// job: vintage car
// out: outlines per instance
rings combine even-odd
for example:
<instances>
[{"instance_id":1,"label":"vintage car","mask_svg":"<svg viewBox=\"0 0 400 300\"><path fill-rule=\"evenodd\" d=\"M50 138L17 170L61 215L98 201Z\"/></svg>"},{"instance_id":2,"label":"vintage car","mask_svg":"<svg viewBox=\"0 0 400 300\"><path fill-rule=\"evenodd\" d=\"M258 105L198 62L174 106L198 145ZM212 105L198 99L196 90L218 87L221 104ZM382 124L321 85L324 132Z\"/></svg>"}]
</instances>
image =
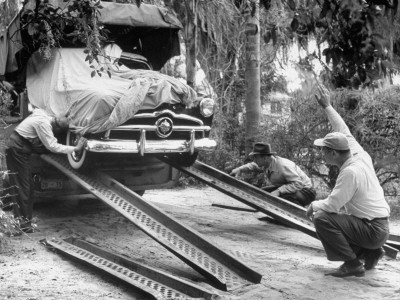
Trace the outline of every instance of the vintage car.
<instances>
[{"instance_id":1,"label":"vintage car","mask_svg":"<svg viewBox=\"0 0 400 300\"><path fill-rule=\"evenodd\" d=\"M43 109L53 115L66 115L71 119L72 127L65 138L65 144L74 145L81 135L88 139L84 152L68 155L68 161L74 169L90 169L97 165L119 176L137 191L169 185L168 181L177 179L176 173L172 172L169 166L156 159L161 156L167 156L184 165L191 165L196 159L199 151L213 151L217 143L209 137L215 105L212 97L198 93L180 80L158 72L170 58L180 54L179 39L180 22L166 10L152 5L121 4L112 2L103 2L99 17L102 24L108 32L108 39L98 62L87 62L87 52L83 46L67 43L62 47L54 49L50 60L44 58L39 51L27 52L27 48L15 47L15 45L30 44L29 37L19 26L20 19L16 18L2 35L1 43L8 39L8 44L0 43L2 49L0 74L10 81L22 76L25 80L27 97L32 107ZM42 188L54 186L60 188L61 184L42 184L46 180L50 183L49 175L38 167L35 174ZM134 172L128 173L136 177L131 180L127 174L121 175L122 170L127 169L128 163L133 165Z\"/></svg>"},{"instance_id":2,"label":"vintage car","mask_svg":"<svg viewBox=\"0 0 400 300\"><path fill-rule=\"evenodd\" d=\"M27 89L30 102L33 106L45 109L55 115L67 115L70 119L73 127L67 135L66 143L73 146L81 135L89 139L83 153L69 155L68 159L72 167L76 169L86 168L93 165L90 161L93 157L92 153L115 154L129 154L138 158L148 155L166 155L185 165L191 165L195 160L199 151L213 150L216 144L209 136L214 106L214 99L199 97L193 89L179 80L149 69L151 63L143 56L123 51L116 43L105 46L104 58L100 64L109 74L90 76L93 70L85 60L86 55L83 48L74 48L56 49L50 61L44 61L40 53L33 54L27 65Z\"/></svg>"}]
</instances>

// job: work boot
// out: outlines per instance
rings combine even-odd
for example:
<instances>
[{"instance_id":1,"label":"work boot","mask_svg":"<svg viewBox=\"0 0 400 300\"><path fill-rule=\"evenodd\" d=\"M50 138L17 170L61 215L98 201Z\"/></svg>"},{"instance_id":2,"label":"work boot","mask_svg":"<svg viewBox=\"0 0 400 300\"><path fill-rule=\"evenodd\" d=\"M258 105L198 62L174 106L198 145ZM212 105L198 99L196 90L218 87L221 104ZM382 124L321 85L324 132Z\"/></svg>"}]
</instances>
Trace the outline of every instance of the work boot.
<instances>
[{"instance_id":1,"label":"work boot","mask_svg":"<svg viewBox=\"0 0 400 300\"><path fill-rule=\"evenodd\" d=\"M35 227L30 221L25 221L27 222L20 223L20 224L19 228L21 232L26 233L32 233L38 231Z\"/></svg>"},{"instance_id":2,"label":"work boot","mask_svg":"<svg viewBox=\"0 0 400 300\"><path fill-rule=\"evenodd\" d=\"M371 250L366 250L364 254L365 259L365 263L364 266L366 270L370 270L374 268L382 257L384 256L385 252L383 248L381 246L380 248Z\"/></svg>"},{"instance_id":3,"label":"work boot","mask_svg":"<svg viewBox=\"0 0 400 300\"><path fill-rule=\"evenodd\" d=\"M356 266L352 266L346 262L340 266L336 271L330 273L324 274L327 276L341 277L345 277L352 276L361 277L365 275L365 269L362 263L359 263L361 264Z\"/></svg>"}]
</instances>

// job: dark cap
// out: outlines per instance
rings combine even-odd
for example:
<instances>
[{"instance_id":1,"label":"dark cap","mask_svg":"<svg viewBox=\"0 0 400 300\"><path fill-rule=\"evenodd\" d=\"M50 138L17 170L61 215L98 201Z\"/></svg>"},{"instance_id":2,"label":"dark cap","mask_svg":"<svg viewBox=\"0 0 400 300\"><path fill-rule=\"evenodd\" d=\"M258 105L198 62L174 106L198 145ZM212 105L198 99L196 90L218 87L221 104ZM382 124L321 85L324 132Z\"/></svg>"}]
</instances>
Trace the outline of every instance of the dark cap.
<instances>
[{"instance_id":1,"label":"dark cap","mask_svg":"<svg viewBox=\"0 0 400 300\"><path fill-rule=\"evenodd\" d=\"M248 155L251 157L253 157L255 155L274 155L277 153L275 152L271 152L271 149L270 144L259 143L255 143L253 149L253 151Z\"/></svg>"}]
</instances>

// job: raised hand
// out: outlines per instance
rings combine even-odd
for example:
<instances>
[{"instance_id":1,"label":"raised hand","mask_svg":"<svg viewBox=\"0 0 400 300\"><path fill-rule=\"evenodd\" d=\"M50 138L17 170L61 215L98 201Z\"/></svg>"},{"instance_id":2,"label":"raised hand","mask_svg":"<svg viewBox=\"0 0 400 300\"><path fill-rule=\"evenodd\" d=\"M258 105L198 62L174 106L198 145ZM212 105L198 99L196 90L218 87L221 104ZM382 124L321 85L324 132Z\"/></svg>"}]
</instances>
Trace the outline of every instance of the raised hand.
<instances>
[{"instance_id":1,"label":"raised hand","mask_svg":"<svg viewBox=\"0 0 400 300\"><path fill-rule=\"evenodd\" d=\"M328 89L323 85L318 83L318 94L315 94L315 97L318 103L324 108L328 107L331 103L330 102L330 94Z\"/></svg>"}]
</instances>

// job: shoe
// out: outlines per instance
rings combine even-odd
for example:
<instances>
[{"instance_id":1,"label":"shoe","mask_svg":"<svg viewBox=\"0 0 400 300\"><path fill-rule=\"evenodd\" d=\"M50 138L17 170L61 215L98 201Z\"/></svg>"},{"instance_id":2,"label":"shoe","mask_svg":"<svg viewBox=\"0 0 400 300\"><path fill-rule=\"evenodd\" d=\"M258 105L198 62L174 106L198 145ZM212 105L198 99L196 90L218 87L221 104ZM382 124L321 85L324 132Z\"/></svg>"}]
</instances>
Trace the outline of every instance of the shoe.
<instances>
[{"instance_id":1,"label":"shoe","mask_svg":"<svg viewBox=\"0 0 400 300\"><path fill-rule=\"evenodd\" d=\"M383 248L382 247L377 249L371 250L367 250L365 254L365 262L364 266L366 270L370 270L374 268L382 257L384 256L385 252Z\"/></svg>"},{"instance_id":2,"label":"shoe","mask_svg":"<svg viewBox=\"0 0 400 300\"><path fill-rule=\"evenodd\" d=\"M26 233L33 233L39 231L36 228L30 225L31 226L25 226L20 228L21 232Z\"/></svg>"},{"instance_id":3,"label":"shoe","mask_svg":"<svg viewBox=\"0 0 400 300\"><path fill-rule=\"evenodd\" d=\"M357 259L365 261L365 253L366 249L361 249L357 254Z\"/></svg>"},{"instance_id":4,"label":"shoe","mask_svg":"<svg viewBox=\"0 0 400 300\"><path fill-rule=\"evenodd\" d=\"M362 264L358 266L350 266L345 263L343 263L336 271L329 273L325 274L325 276L343 277L354 276L359 277L363 277L365 274L365 269L363 265Z\"/></svg>"}]
</instances>

